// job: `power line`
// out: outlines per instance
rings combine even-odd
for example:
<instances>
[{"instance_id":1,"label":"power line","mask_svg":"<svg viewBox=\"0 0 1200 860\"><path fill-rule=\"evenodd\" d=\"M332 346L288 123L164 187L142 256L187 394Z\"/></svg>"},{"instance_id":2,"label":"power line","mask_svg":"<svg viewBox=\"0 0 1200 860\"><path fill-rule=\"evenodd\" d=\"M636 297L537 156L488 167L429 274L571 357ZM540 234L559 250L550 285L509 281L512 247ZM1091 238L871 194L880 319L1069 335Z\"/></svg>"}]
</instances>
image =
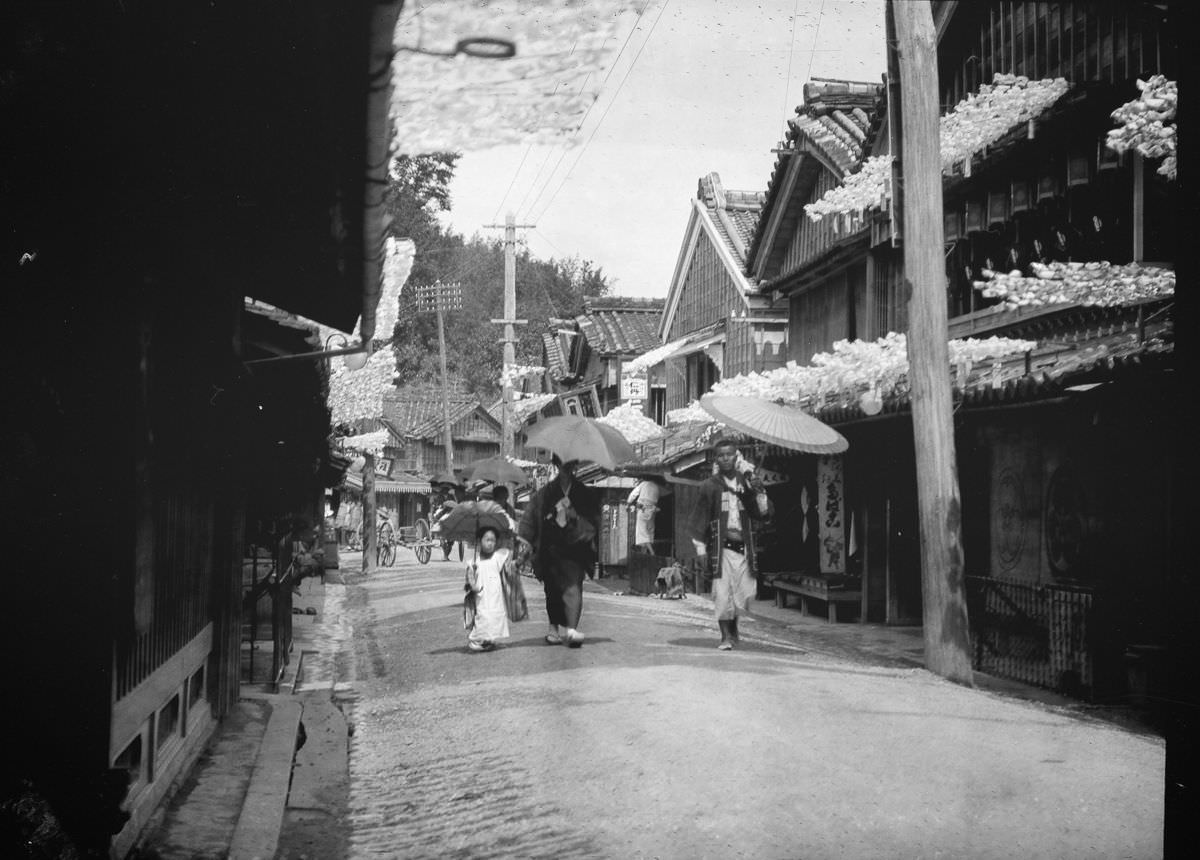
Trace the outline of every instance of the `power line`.
<instances>
[{"instance_id":1,"label":"power line","mask_svg":"<svg viewBox=\"0 0 1200 860\"><path fill-rule=\"evenodd\" d=\"M795 50L795 30L798 13L798 8L799 0L795 0L794 5L792 19L791 39L789 43L789 60L787 76L785 80L785 85L784 102L781 111L786 120L788 109L788 105L793 61Z\"/></svg>"},{"instance_id":2,"label":"power line","mask_svg":"<svg viewBox=\"0 0 1200 860\"><path fill-rule=\"evenodd\" d=\"M532 148L532 143L527 148L521 160L505 193L502 197L497 209L492 218L493 221L498 220L499 215L509 195Z\"/></svg>"},{"instance_id":3,"label":"power line","mask_svg":"<svg viewBox=\"0 0 1200 860\"><path fill-rule=\"evenodd\" d=\"M515 210L519 212L523 210L525 204L533 190L537 185L539 179L546 165L554 151L554 147L548 147L545 156L525 194Z\"/></svg>"},{"instance_id":4,"label":"power line","mask_svg":"<svg viewBox=\"0 0 1200 860\"><path fill-rule=\"evenodd\" d=\"M571 166L563 177L550 199L542 209L538 217L529 220L537 221L550 208L558 194L573 171L592 140L601 126L609 111L617 99L625 83L629 78L639 59L643 50L650 40L659 20L661 19L663 13L669 4L671 0L665 0L645 39L635 55L629 67L624 74L612 98L609 102L600 118L588 138L580 149L574 161ZM541 195L531 204L530 210L536 207L540 199ZM631 30L626 42L632 37L632 33L638 28L636 24ZM616 61L609 71L609 76L615 68ZM648 2L643 8L643 13L649 4ZM605 84L607 83L608 77L606 75ZM583 127L582 121L579 129ZM603 83L600 91L603 91ZM639 23L641 16L639 15ZM593 102L593 106L597 102Z\"/></svg>"},{"instance_id":5,"label":"power line","mask_svg":"<svg viewBox=\"0 0 1200 860\"><path fill-rule=\"evenodd\" d=\"M807 71L806 70L805 81L810 79L813 61L815 58L816 48L819 38L819 33L823 17L823 13L825 5L825 0L822 0L819 10L817 25L815 30L812 49L810 52L810 59Z\"/></svg>"},{"instance_id":6,"label":"power line","mask_svg":"<svg viewBox=\"0 0 1200 860\"><path fill-rule=\"evenodd\" d=\"M636 19L618 53L609 67L604 79L599 88L597 96L588 107L575 130L572 136L576 135L582 128L595 105L599 99L599 95L607 85L608 81L624 53L651 0L646 0L638 14ZM555 172L565 156L568 149L564 144L562 153L549 174L541 190L530 205L530 210L535 206L552 179ZM521 203L517 208L518 213L522 208L527 197L537 185L541 177L541 172L553 151L552 149L547 155ZM581 94L591 76L590 72L579 89Z\"/></svg>"}]
</instances>

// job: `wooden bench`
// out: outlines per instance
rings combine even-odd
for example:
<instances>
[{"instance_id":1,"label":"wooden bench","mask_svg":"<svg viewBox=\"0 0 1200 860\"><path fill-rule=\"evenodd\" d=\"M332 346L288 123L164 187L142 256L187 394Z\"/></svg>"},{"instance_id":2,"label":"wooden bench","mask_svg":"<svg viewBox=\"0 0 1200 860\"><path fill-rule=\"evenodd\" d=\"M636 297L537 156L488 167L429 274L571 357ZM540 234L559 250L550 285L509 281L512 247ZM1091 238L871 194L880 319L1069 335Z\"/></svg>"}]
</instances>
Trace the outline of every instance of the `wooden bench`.
<instances>
[{"instance_id":1,"label":"wooden bench","mask_svg":"<svg viewBox=\"0 0 1200 860\"><path fill-rule=\"evenodd\" d=\"M768 579L768 583L774 590L776 607L786 607L789 593L799 597L801 615L809 616L809 600L818 600L827 603L827 620L831 623L836 623L839 603L849 606L861 606L862 591L837 588L831 589L826 581L819 577L801 577L800 582L779 578ZM860 610L860 624L862 619Z\"/></svg>"}]
</instances>

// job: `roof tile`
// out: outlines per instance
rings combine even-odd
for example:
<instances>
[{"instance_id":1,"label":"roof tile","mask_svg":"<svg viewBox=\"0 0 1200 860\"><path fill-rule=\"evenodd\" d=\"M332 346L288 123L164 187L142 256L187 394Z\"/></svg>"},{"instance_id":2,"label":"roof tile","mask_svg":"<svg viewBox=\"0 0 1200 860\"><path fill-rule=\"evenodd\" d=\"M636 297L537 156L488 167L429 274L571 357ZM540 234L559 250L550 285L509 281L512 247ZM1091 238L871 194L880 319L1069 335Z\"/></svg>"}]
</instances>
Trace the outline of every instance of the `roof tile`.
<instances>
[{"instance_id":1,"label":"roof tile","mask_svg":"<svg viewBox=\"0 0 1200 860\"><path fill-rule=\"evenodd\" d=\"M664 299L642 299L619 297L609 297L602 299L588 300L585 304L585 313L575 318L581 332L594 352L601 354L640 354L661 345L657 332L663 313Z\"/></svg>"}]
</instances>

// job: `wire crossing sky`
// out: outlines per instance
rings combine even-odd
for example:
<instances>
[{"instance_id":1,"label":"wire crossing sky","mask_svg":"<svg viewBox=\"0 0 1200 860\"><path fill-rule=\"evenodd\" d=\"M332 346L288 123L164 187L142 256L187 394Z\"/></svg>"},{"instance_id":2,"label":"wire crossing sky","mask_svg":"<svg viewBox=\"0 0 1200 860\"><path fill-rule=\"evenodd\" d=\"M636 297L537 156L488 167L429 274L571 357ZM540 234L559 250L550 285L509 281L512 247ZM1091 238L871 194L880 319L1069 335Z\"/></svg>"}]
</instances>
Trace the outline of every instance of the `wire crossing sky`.
<instances>
[{"instance_id":1,"label":"wire crossing sky","mask_svg":"<svg viewBox=\"0 0 1200 860\"><path fill-rule=\"evenodd\" d=\"M579 255L601 267L618 295L664 297L675 266L699 178L716 171L726 189L764 191L776 157L771 151L783 138L785 122L802 101L802 86L811 76L878 82L885 69L882 0L743 0L647 0L636 5L636 22L614 37L623 40L618 55L573 139L575 146L512 145L463 155L452 187L453 211L443 220L468 237L513 211L518 222L537 226L519 234L533 253L543 258Z\"/></svg>"}]
</instances>

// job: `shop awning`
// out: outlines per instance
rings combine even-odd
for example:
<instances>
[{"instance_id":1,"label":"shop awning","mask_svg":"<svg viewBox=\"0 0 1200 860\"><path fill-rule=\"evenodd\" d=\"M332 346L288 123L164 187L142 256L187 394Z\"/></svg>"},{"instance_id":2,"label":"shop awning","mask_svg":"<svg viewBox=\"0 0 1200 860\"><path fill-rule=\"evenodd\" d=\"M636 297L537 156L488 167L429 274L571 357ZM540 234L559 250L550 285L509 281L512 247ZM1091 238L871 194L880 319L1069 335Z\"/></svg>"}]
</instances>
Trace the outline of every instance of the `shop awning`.
<instances>
[{"instance_id":1,"label":"shop awning","mask_svg":"<svg viewBox=\"0 0 1200 860\"><path fill-rule=\"evenodd\" d=\"M414 478L410 480L377 478L374 484L376 494L403 494L407 493L426 494L430 493L432 488L428 480ZM362 474L348 471L342 485L357 491L362 491Z\"/></svg>"}]
</instances>

